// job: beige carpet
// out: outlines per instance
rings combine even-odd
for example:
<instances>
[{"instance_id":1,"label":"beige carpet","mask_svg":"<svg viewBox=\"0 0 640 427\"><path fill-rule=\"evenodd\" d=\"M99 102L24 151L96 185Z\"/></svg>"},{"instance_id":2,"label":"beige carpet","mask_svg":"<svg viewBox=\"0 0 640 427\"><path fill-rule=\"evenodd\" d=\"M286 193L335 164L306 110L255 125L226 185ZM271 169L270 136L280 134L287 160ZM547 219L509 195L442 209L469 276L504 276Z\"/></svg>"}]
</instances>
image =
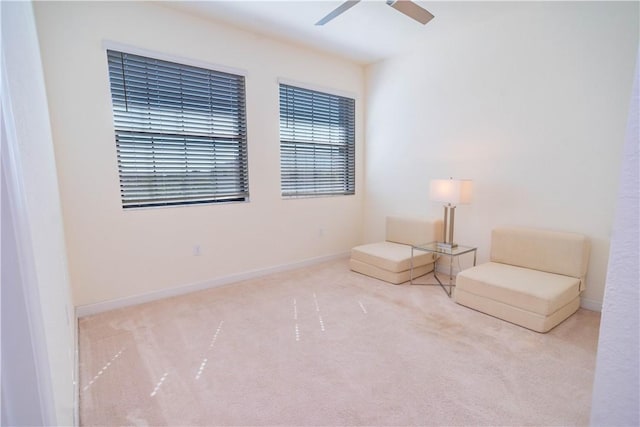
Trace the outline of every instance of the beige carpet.
<instances>
[{"instance_id":1,"label":"beige carpet","mask_svg":"<svg viewBox=\"0 0 640 427\"><path fill-rule=\"evenodd\" d=\"M440 287L400 285L395 286L349 271L346 259L320 265L80 319L80 416L82 425L588 425L600 313L582 310L547 334L538 334L455 304Z\"/></svg>"}]
</instances>

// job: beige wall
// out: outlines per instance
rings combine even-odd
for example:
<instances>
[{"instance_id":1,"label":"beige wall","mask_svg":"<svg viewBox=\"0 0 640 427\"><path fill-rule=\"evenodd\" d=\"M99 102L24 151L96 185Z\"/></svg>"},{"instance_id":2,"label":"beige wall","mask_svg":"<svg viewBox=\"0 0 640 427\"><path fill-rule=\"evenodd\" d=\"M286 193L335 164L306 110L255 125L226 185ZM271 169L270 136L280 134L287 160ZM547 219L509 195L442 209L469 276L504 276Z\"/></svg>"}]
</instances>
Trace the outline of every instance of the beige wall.
<instances>
[{"instance_id":1,"label":"beige wall","mask_svg":"<svg viewBox=\"0 0 640 427\"><path fill-rule=\"evenodd\" d=\"M76 306L129 297L222 278L248 271L258 270L346 252L361 240L364 76L362 67L333 57L280 42L148 2L37 2L35 9L46 81L62 201L74 302ZM250 196L250 203L131 210L123 211L120 200L106 55L102 45L103 39L182 58L246 70ZM283 200L280 195L278 120L278 77L354 94L356 101L357 180L356 196L307 199ZM200 244L202 256L194 256L192 248Z\"/></svg>"},{"instance_id":2,"label":"beige wall","mask_svg":"<svg viewBox=\"0 0 640 427\"><path fill-rule=\"evenodd\" d=\"M475 180L474 204L457 208L456 241L479 246L479 262L488 260L491 228L500 225L522 225L586 233L592 239L592 252L583 305L598 310L602 302L620 162L638 42L638 3L582 2L533 2L510 6L513 13L496 14L493 18L475 25L453 28L441 19L433 19L412 53L376 64L367 68L367 126L365 218L365 241L381 238L385 214L404 212L441 217L443 207L428 200L429 179L452 177Z\"/></svg>"},{"instance_id":3,"label":"beige wall","mask_svg":"<svg viewBox=\"0 0 640 427\"><path fill-rule=\"evenodd\" d=\"M456 241L478 245L480 261L488 259L490 228L503 224L526 225L582 232L592 237L593 249L584 306L598 309L602 301L615 194L638 32L638 3L581 2L512 4L484 21L456 27L443 19L431 21L413 52L366 68L366 82L360 66L326 55L150 3L115 3L37 2L35 7L47 86L64 213L74 302L77 306L159 291L348 251L353 244L382 237L385 215L401 213L441 217L441 207L428 201L428 179L451 176L475 179L474 204L457 209ZM102 43L105 39L160 53L246 70L251 203L123 211L120 203L106 60ZM357 196L283 201L279 194L278 77L356 94L357 106ZM201 245L203 256L193 256L193 245Z\"/></svg>"}]
</instances>

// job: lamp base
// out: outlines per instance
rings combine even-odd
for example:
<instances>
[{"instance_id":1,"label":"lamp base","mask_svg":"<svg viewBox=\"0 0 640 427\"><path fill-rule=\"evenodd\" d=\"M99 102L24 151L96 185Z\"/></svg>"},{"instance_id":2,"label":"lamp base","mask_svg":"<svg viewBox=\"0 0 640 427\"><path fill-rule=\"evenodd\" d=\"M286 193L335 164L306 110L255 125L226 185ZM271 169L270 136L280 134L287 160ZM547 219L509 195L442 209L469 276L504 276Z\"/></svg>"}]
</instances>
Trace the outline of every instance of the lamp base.
<instances>
[{"instance_id":1,"label":"lamp base","mask_svg":"<svg viewBox=\"0 0 640 427\"><path fill-rule=\"evenodd\" d=\"M451 251L453 248L457 247L457 243L453 243L454 239L454 226L455 212L456 206L452 206L451 204L443 205L444 209L443 232L443 242L436 242L439 249Z\"/></svg>"},{"instance_id":2,"label":"lamp base","mask_svg":"<svg viewBox=\"0 0 640 427\"><path fill-rule=\"evenodd\" d=\"M450 250L458 246L458 244L456 243L438 242L437 243L437 247L440 249L445 249Z\"/></svg>"}]
</instances>

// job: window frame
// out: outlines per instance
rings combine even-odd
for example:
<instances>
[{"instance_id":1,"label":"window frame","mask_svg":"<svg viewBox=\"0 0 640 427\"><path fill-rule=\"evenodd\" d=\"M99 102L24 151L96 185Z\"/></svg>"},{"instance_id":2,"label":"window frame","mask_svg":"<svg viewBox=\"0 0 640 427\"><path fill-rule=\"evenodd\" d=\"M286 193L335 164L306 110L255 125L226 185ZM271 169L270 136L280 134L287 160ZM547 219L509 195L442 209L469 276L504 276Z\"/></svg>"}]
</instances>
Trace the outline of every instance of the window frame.
<instances>
[{"instance_id":1,"label":"window frame","mask_svg":"<svg viewBox=\"0 0 640 427\"><path fill-rule=\"evenodd\" d=\"M285 199L326 197L356 195L356 96L352 94L291 81L278 79L279 99L280 182L281 196ZM283 98L299 94L312 100L294 100L293 103L301 102L301 111L296 112L294 107L290 107L291 101ZM283 133L283 122L301 119L301 123L287 124ZM302 147L302 155L297 158L295 152L299 143ZM320 155L310 154L317 151L317 146L324 147ZM313 114L314 108L330 105L326 108L319 108L318 114ZM318 104L313 106L315 97L319 98ZM292 166L291 162L299 162L299 166ZM305 137L305 133L319 136ZM314 166L303 166L313 161ZM335 133L336 126L341 129ZM340 128L342 123L346 129ZM336 160L335 152L339 153ZM336 112L339 117L336 121ZM332 175L326 179L327 174Z\"/></svg>"},{"instance_id":2,"label":"window frame","mask_svg":"<svg viewBox=\"0 0 640 427\"><path fill-rule=\"evenodd\" d=\"M107 60L108 85L116 146L121 205L124 210L136 209L249 202L249 179L246 80L246 73L241 70L171 56L104 41L103 45ZM188 131L174 133L160 127L154 128L150 123L149 139L176 138L184 148L184 155L176 154L184 163L182 171L176 172L173 180L177 188L173 197L167 196L168 192L160 174L155 171L148 175L147 187L161 190L149 190L145 200L137 201L125 192L131 189L131 184L126 179L126 169L123 165L122 135L129 131L121 122L126 113L118 117L117 109L124 107L118 104L114 90L113 73L109 52L159 63L158 67L167 66L182 70L186 73L202 72L208 85L198 86L199 81L195 81L195 91L191 91L182 79L180 84L167 83L171 89L181 89L177 92L168 92L170 97L176 96L182 100L182 109L178 108L175 116L169 114L164 117L177 118L175 123L182 123L182 129L189 129L193 120L192 113L200 116L196 123L204 117L211 123L203 133ZM228 78L236 89L225 89L223 95L232 100L225 106L224 101L213 100L218 93L213 88L217 82ZM206 86L210 99L204 108L184 106L196 96L200 96ZM229 121L230 125L219 126L214 124L216 114L226 109L233 116ZM148 106L150 117L162 110L162 96L158 96L158 110L153 112L153 106ZM140 160L158 153L151 146L149 153L137 155ZM195 156L189 157L194 151L194 143L206 148ZM222 173L222 169L232 170L231 175ZM189 163L198 165L190 170ZM220 144L227 145L223 150ZM216 149L222 153L216 155Z\"/></svg>"}]
</instances>

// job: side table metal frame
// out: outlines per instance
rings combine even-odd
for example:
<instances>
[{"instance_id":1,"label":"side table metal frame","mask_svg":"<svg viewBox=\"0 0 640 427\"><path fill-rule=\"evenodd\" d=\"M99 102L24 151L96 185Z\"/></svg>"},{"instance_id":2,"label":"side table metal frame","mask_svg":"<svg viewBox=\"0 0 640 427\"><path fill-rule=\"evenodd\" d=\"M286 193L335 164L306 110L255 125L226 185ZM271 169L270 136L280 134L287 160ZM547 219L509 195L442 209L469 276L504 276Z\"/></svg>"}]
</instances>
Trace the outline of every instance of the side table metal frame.
<instances>
[{"instance_id":1,"label":"side table metal frame","mask_svg":"<svg viewBox=\"0 0 640 427\"><path fill-rule=\"evenodd\" d=\"M411 249L410 270L410 284L414 285L414 276L413 278L414 265L413 261L414 257L414 250L418 250L424 252L429 252L435 255L433 272L435 280L439 283L429 283L421 284L419 285L434 286L440 286L450 298L452 295L452 291L455 286L453 282L453 259L462 255L473 252L473 266L476 266L477 254L477 247L458 246L458 247L451 249L447 249L439 248L436 242L419 245L412 245ZM442 282L440 278L437 275L436 262L444 255L449 257L449 277L448 284Z\"/></svg>"}]
</instances>

